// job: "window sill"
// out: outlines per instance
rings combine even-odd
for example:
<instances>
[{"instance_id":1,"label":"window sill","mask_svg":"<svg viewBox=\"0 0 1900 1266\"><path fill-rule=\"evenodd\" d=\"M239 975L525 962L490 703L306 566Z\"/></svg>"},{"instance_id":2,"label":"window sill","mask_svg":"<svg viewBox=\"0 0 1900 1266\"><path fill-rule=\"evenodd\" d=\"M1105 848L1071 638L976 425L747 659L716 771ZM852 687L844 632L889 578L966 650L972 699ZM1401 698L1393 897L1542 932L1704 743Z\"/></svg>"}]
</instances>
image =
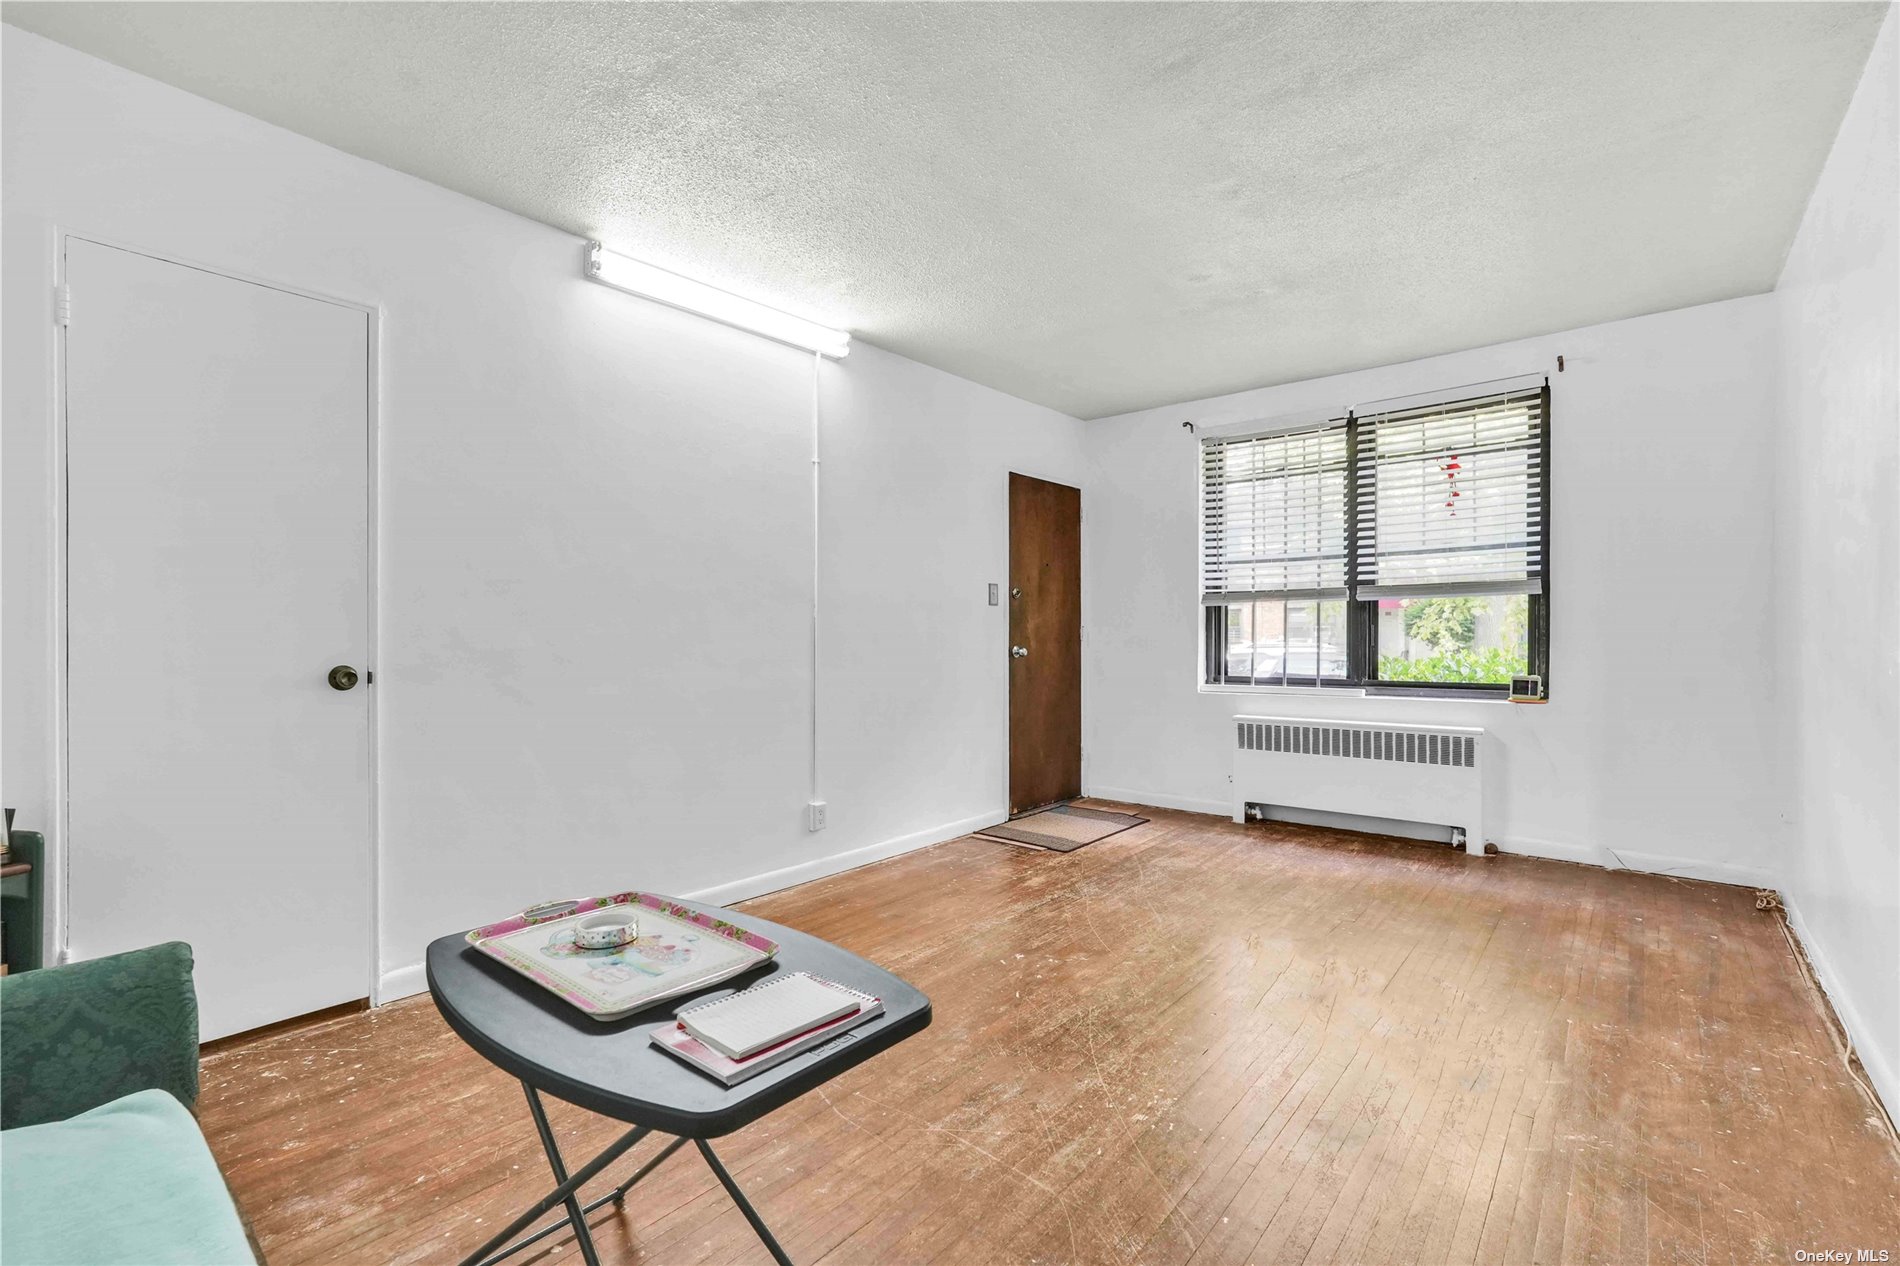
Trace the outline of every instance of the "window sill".
<instances>
[{"instance_id":1,"label":"window sill","mask_svg":"<svg viewBox=\"0 0 1900 1266\"><path fill-rule=\"evenodd\" d=\"M1367 697L1383 699L1406 699L1447 702L1495 704L1503 705L1512 702L1505 691L1461 690L1454 688L1409 688L1397 686L1390 686L1366 690Z\"/></svg>"},{"instance_id":2,"label":"window sill","mask_svg":"<svg viewBox=\"0 0 1900 1266\"><path fill-rule=\"evenodd\" d=\"M1289 686L1200 683L1198 693L1209 695L1308 697L1370 699L1384 701L1469 703L1510 705L1507 695L1495 692L1390 688Z\"/></svg>"},{"instance_id":3,"label":"window sill","mask_svg":"<svg viewBox=\"0 0 1900 1266\"><path fill-rule=\"evenodd\" d=\"M1239 695L1299 696L1338 698L1365 698L1368 691L1359 687L1285 686L1273 685L1219 684L1201 683L1198 688L1200 693L1222 695L1228 694Z\"/></svg>"}]
</instances>

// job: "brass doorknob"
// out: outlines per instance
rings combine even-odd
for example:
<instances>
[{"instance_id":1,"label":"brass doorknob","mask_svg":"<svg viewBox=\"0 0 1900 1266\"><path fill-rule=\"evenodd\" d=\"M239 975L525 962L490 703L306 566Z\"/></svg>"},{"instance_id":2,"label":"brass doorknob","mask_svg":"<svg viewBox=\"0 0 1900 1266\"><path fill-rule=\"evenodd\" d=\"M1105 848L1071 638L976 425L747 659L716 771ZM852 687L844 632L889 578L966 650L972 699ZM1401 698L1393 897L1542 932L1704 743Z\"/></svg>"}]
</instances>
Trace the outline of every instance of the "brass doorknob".
<instances>
[{"instance_id":1,"label":"brass doorknob","mask_svg":"<svg viewBox=\"0 0 1900 1266\"><path fill-rule=\"evenodd\" d=\"M332 668L327 675L328 684L334 689L340 691L348 691L358 684L359 677L357 672L354 668L347 665L339 665Z\"/></svg>"}]
</instances>

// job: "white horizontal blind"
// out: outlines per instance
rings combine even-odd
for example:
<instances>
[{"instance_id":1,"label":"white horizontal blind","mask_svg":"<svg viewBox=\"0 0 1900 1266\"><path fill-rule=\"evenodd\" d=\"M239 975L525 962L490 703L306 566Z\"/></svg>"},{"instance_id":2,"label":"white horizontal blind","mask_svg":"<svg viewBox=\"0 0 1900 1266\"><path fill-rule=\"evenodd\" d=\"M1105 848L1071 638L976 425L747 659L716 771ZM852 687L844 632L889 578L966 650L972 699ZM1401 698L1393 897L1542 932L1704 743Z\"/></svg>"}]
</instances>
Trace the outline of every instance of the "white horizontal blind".
<instances>
[{"instance_id":1,"label":"white horizontal blind","mask_svg":"<svg viewBox=\"0 0 1900 1266\"><path fill-rule=\"evenodd\" d=\"M1318 428L1278 435L1207 439L1202 443L1202 601L1206 606L1242 602L1260 598L1344 598L1347 594L1347 542L1348 452L1346 422L1342 419Z\"/></svg>"},{"instance_id":2,"label":"white horizontal blind","mask_svg":"<svg viewBox=\"0 0 1900 1266\"><path fill-rule=\"evenodd\" d=\"M1543 439L1545 421L1544 390L1536 388L1399 411L1367 414L1356 417L1356 598L1371 599L1474 593L1541 593L1545 562Z\"/></svg>"}]
</instances>

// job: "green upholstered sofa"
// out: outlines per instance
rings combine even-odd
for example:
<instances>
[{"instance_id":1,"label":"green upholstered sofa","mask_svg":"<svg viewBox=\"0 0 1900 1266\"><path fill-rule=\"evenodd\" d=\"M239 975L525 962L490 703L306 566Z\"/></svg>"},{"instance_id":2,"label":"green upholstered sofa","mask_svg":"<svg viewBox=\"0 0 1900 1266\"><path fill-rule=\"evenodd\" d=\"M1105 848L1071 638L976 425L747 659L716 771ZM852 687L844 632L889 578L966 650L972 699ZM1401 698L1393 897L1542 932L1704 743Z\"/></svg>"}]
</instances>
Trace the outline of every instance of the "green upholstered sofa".
<instances>
[{"instance_id":1,"label":"green upholstered sofa","mask_svg":"<svg viewBox=\"0 0 1900 1266\"><path fill-rule=\"evenodd\" d=\"M197 1009L189 945L171 943L120 955L0 978L0 1261L9 1266L52 1266L63 1263L216 1266L257 1261L228 1190L191 1111L199 1090Z\"/></svg>"}]
</instances>

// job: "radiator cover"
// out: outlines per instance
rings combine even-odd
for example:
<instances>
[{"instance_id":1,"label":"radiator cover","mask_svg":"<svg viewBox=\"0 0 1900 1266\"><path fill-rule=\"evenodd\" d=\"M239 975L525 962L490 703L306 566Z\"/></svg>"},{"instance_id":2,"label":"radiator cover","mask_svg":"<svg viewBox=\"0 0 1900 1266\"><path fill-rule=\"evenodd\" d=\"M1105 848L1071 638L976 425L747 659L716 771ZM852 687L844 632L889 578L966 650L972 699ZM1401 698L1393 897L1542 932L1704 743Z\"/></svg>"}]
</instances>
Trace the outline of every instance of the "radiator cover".
<instances>
[{"instance_id":1,"label":"radiator cover","mask_svg":"<svg viewBox=\"0 0 1900 1266\"><path fill-rule=\"evenodd\" d=\"M1245 822L1248 803L1387 818L1463 829L1468 850L1481 853L1484 842L1484 771L1489 762L1483 728L1242 715L1234 717L1233 813L1235 822Z\"/></svg>"}]
</instances>

